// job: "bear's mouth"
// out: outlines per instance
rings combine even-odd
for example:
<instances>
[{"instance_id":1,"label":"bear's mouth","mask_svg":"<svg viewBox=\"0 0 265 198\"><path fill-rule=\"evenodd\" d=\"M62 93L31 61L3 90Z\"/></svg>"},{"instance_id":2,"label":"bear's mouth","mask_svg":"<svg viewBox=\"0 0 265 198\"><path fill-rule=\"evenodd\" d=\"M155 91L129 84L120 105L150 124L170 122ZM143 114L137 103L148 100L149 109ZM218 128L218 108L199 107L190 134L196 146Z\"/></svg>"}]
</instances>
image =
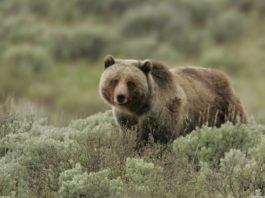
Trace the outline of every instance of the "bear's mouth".
<instances>
[{"instance_id":1,"label":"bear's mouth","mask_svg":"<svg viewBox=\"0 0 265 198\"><path fill-rule=\"evenodd\" d=\"M129 100L125 101L127 102L120 103L116 103L114 100L114 105L117 107L125 109L129 109L130 105L131 104Z\"/></svg>"},{"instance_id":2,"label":"bear's mouth","mask_svg":"<svg viewBox=\"0 0 265 198\"><path fill-rule=\"evenodd\" d=\"M128 105L128 101L121 103L115 102L114 101L115 105L120 106L124 106Z\"/></svg>"}]
</instances>

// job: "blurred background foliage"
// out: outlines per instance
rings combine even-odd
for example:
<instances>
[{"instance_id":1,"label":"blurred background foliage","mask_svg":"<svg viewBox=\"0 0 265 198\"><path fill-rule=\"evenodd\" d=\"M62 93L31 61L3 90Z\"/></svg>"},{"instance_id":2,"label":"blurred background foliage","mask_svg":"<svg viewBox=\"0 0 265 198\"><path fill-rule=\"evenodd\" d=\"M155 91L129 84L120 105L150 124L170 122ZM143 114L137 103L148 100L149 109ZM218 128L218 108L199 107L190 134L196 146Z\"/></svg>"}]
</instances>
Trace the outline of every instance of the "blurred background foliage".
<instances>
[{"instance_id":1,"label":"blurred background foliage","mask_svg":"<svg viewBox=\"0 0 265 198\"><path fill-rule=\"evenodd\" d=\"M163 1L153 0L135 1L115 0L103 0L99 1L91 0L1 0L0 6L0 112L10 108L14 111L44 114L54 123L63 124L71 119L83 117L108 108L101 100L98 93L98 84L102 68L103 57L107 54L112 54L117 57L141 59L148 58L161 60L171 66L180 65L198 65L220 69L225 71L230 75L236 91L243 101L249 114L253 114L259 122L265 119L265 15L265 0L259 0L199 0L167 0Z\"/></svg>"}]
</instances>

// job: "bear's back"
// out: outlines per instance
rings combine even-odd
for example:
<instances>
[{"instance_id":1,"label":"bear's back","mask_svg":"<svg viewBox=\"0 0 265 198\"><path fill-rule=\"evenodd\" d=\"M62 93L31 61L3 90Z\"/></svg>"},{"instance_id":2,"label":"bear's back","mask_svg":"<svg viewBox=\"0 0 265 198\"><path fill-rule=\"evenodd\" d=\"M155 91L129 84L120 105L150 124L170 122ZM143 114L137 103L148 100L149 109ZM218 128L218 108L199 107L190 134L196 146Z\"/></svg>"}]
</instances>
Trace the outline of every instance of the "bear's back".
<instances>
[{"instance_id":1,"label":"bear's back","mask_svg":"<svg viewBox=\"0 0 265 198\"><path fill-rule=\"evenodd\" d=\"M217 70L204 68L194 67L187 66L189 67L178 67L170 70L174 77L176 84L180 86L183 90L186 95L187 101L187 110L189 119L192 122L186 127L188 128L186 132L190 131L196 127L194 126L200 126L207 122L211 126L219 126L227 120L234 121L234 118L228 117L227 113L231 105L239 112L240 118L241 116L244 123L246 119L245 116L244 111L240 102L235 95L230 82L227 76L222 72Z\"/></svg>"},{"instance_id":2,"label":"bear's back","mask_svg":"<svg viewBox=\"0 0 265 198\"><path fill-rule=\"evenodd\" d=\"M186 66L188 67L177 67L171 70L177 84L181 85L181 86L187 94L190 92L191 95L195 94L199 94L200 95L205 94L210 96L212 95L216 96L216 95L220 96L225 97L228 95L233 95L233 90L231 86L231 84L226 74L218 70L205 68L196 67L190 66Z\"/></svg>"}]
</instances>

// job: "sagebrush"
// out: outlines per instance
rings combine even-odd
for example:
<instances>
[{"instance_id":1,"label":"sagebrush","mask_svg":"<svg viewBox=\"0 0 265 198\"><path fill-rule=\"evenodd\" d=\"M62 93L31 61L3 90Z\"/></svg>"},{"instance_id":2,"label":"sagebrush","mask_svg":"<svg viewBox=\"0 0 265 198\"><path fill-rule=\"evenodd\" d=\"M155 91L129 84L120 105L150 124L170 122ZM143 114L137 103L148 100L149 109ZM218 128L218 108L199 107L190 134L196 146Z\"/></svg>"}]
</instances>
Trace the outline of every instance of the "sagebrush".
<instances>
[{"instance_id":1,"label":"sagebrush","mask_svg":"<svg viewBox=\"0 0 265 198\"><path fill-rule=\"evenodd\" d=\"M233 125L228 123L219 128L204 128L196 130L189 135L176 139L173 144L165 145L160 145L150 141L140 154L134 150L136 134L132 131L123 134L117 130L111 112L97 114L86 119L73 121L66 127L61 128L50 126L46 119L29 116L10 115L1 117L0 140L0 195L10 197L261 197L265 195L265 160L264 156L265 148L265 127L254 123L247 126L241 124Z\"/></svg>"}]
</instances>

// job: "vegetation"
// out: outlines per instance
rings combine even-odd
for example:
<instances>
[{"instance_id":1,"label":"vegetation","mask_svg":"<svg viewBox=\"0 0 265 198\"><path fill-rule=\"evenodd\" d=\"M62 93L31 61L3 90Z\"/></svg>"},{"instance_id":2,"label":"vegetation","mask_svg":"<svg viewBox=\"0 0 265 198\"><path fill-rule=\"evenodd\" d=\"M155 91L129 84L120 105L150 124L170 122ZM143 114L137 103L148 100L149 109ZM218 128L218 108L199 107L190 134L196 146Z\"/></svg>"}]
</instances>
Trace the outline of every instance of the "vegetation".
<instances>
[{"instance_id":1,"label":"vegetation","mask_svg":"<svg viewBox=\"0 0 265 198\"><path fill-rule=\"evenodd\" d=\"M1 0L0 5L0 169L0 197L163 197L239 197L260 198L265 196L265 125L265 106L264 77L265 47L264 32L265 0L200 0L146 0L142 1L104 0L97 1L93 0ZM226 71L231 78L236 91L244 103L249 114L253 114L258 124L253 122L247 126L240 124L234 126L229 123L223 125L220 129L203 127L186 136L176 139L172 144L164 145L155 144L151 139L147 146L140 152L135 152L136 134L132 131L122 134L117 129L110 111L87 116L108 109L98 95L98 84L102 68L102 59L107 54L112 54L117 57L141 59L150 58L161 60L169 65L199 65L216 68Z\"/></svg>"},{"instance_id":2,"label":"vegetation","mask_svg":"<svg viewBox=\"0 0 265 198\"><path fill-rule=\"evenodd\" d=\"M264 0L221 0L217 2L210 0L179 0L153 1L147 0L130 2L118 0L103 0L99 1L85 0L70 0L66 2L62 0L19 0L2 0L0 4L0 99L1 106L8 103L9 98L13 98L14 110L16 112L30 102L37 109L42 106L45 110L44 114L55 124L65 124L73 118L85 117L108 108L98 97L98 83L102 68L102 59L107 54L112 54L117 57L142 59L149 58L159 59L172 66L177 65L200 65L225 70L231 77L238 93L250 114L254 114L260 120L264 120L264 110L259 107L264 106L265 96L263 90L264 80L263 76L264 72Z\"/></svg>"},{"instance_id":3,"label":"vegetation","mask_svg":"<svg viewBox=\"0 0 265 198\"><path fill-rule=\"evenodd\" d=\"M204 127L193 132L189 135L176 139L173 144L165 145L158 145L151 141L140 153L134 149L136 136L134 130L124 134L119 132L115 126L111 111L94 115L85 119L73 121L66 127L60 128L47 125L46 119L29 116L21 116L15 115L1 118L0 139L0 195L10 197L261 197L265 195L265 160L264 156L265 126L253 123L247 126L241 124L233 125L228 123L219 128L210 128Z\"/></svg>"}]
</instances>

